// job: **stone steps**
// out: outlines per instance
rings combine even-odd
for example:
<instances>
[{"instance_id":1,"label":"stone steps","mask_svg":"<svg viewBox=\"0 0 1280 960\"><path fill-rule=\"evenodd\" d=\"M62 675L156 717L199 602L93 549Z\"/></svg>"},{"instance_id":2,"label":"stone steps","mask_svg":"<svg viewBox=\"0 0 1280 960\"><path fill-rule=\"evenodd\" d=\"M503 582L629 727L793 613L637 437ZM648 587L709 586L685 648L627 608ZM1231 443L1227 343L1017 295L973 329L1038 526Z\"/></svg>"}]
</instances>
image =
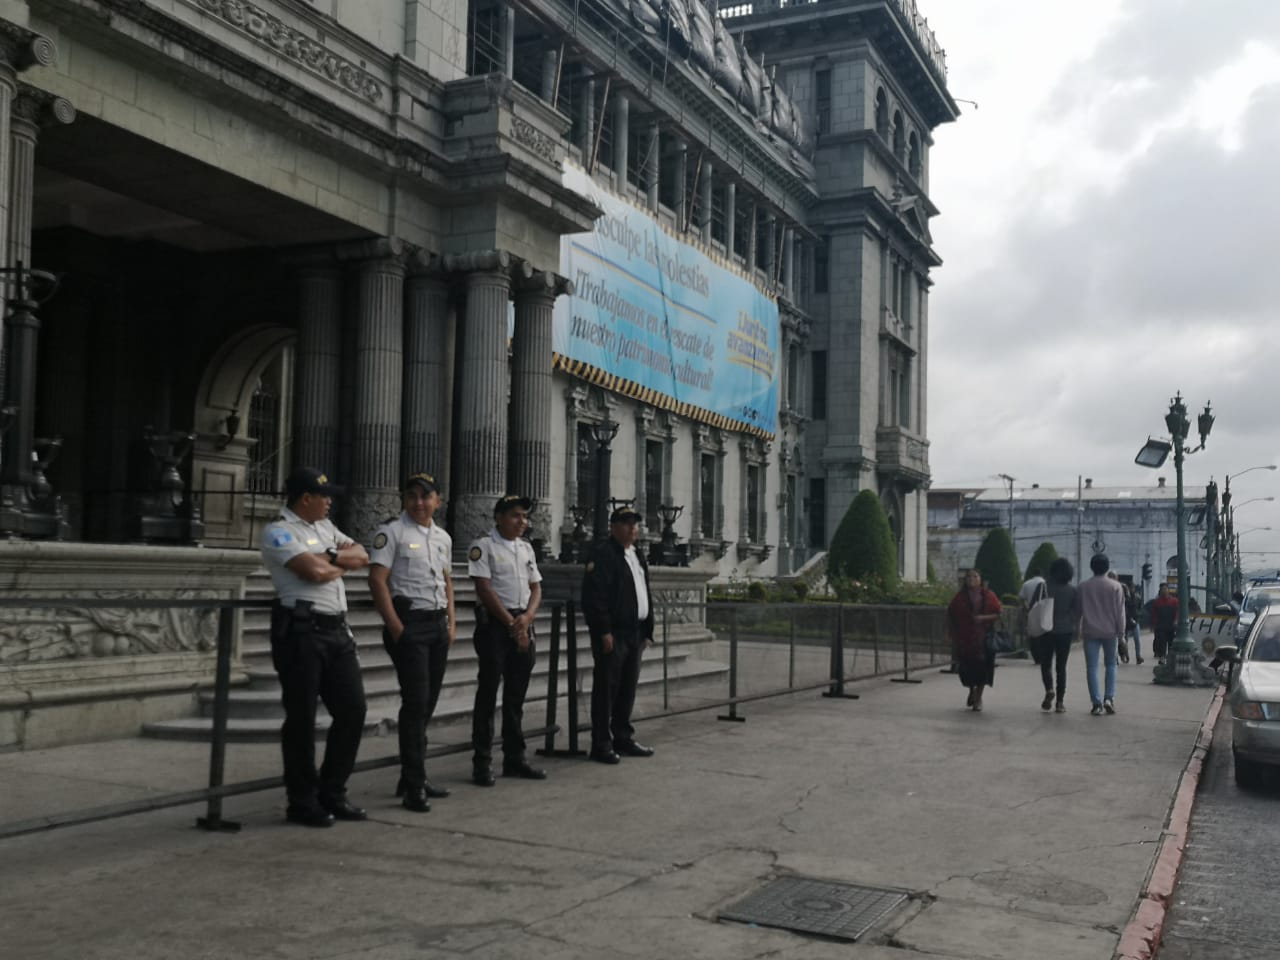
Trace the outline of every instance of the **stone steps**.
<instances>
[{"instance_id":1,"label":"stone steps","mask_svg":"<svg viewBox=\"0 0 1280 960\"><path fill-rule=\"evenodd\" d=\"M228 736L234 742L277 738L283 717L278 679L271 664L268 610L247 610L243 618L240 653L229 695ZM368 708L367 729L371 734L395 730L400 694L394 668L381 640L381 619L371 605L365 580L356 575L348 578L349 621L359 652ZM477 659L471 639L474 628L474 590L468 578L455 580L455 608L458 620L457 635L449 659L435 721L443 724L470 716L477 682ZM672 684L687 684L725 673L728 667L708 657L712 634L700 625L672 625L667 634L667 677ZM212 730L213 690L202 690L198 696L199 715L144 724L143 735L169 739L208 740ZM550 658L551 610L546 604L537 619L538 654L528 696L531 707L536 699L545 700ZM590 688L592 659L586 626L579 619L577 637L578 669L583 690ZM658 644L648 652L640 681L643 687L662 683L662 647ZM262 570L248 578L245 595L251 599L270 599L273 595L268 575ZM562 623L559 690L564 694L567 631ZM317 732L323 732L331 721L321 704L317 712Z\"/></svg>"}]
</instances>

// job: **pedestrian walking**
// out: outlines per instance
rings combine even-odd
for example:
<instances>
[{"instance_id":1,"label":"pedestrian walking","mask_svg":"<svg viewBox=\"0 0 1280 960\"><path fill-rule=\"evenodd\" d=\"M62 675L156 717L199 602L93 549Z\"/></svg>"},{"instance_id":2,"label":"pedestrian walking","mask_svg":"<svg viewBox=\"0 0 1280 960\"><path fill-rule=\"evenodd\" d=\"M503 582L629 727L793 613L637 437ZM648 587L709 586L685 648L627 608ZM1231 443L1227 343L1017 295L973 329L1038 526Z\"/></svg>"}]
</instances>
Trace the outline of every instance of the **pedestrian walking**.
<instances>
[{"instance_id":1,"label":"pedestrian walking","mask_svg":"<svg viewBox=\"0 0 1280 960\"><path fill-rule=\"evenodd\" d=\"M385 521L376 531L372 541L368 589L383 623L382 642L395 668L401 696L397 733L399 745L400 775L395 792L406 809L416 812L430 811L430 800L449 796L448 789L435 785L427 778L425 768L426 730L438 701L456 629L454 593L451 575L452 539L433 518L443 499L433 476L424 472L411 475L402 486L402 513Z\"/></svg>"},{"instance_id":2,"label":"pedestrian walking","mask_svg":"<svg viewBox=\"0 0 1280 960\"><path fill-rule=\"evenodd\" d=\"M537 780L546 779L546 772L530 765L526 758L526 744L522 729L523 708L535 659L535 618L541 602L541 577L532 545L524 537L533 500L513 493L498 499L494 510L495 526L487 535L474 541L468 553L468 571L473 580L477 598L474 640L479 672L472 719L473 783L487 787L495 785L491 764L495 705L500 684L503 688L502 718L503 776Z\"/></svg>"},{"instance_id":3,"label":"pedestrian walking","mask_svg":"<svg viewBox=\"0 0 1280 960\"><path fill-rule=\"evenodd\" d=\"M265 527L261 536L261 552L278 597L272 604L270 640L273 665L278 675L285 714L281 737L288 821L312 827L331 827L336 819L365 820L366 812L348 801L346 786L357 756L367 709L355 640L346 621L347 601L342 576L369 564L367 552L328 520L333 497L342 493L320 470L298 467L286 478L286 501L275 521ZM322 764L318 772L315 765L315 724L317 700L322 700L332 719Z\"/></svg>"},{"instance_id":4,"label":"pedestrian walking","mask_svg":"<svg viewBox=\"0 0 1280 960\"><path fill-rule=\"evenodd\" d=\"M969 691L966 705L976 713L983 710L983 690L994 683L994 653L987 641L987 634L1001 614L1001 604L995 594L985 586L980 570L973 568L966 572L963 586L956 593L948 606L947 617L948 634L954 650L961 682Z\"/></svg>"},{"instance_id":5,"label":"pedestrian walking","mask_svg":"<svg viewBox=\"0 0 1280 960\"><path fill-rule=\"evenodd\" d=\"M1142 656L1140 618L1141 608L1140 599L1136 587L1130 583L1125 585L1126 615L1126 627L1133 642L1133 655L1137 665L1143 664L1145 660Z\"/></svg>"},{"instance_id":6,"label":"pedestrian walking","mask_svg":"<svg viewBox=\"0 0 1280 960\"><path fill-rule=\"evenodd\" d=\"M1066 558L1058 557L1051 563L1047 585L1048 596L1053 600L1053 629L1040 638L1041 648L1040 666L1042 682L1045 692L1041 705L1043 711L1053 710L1058 713L1065 713L1066 665L1078 628L1080 613L1076 587L1071 582L1074 576L1073 567Z\"/></svg>"},{"instance_id":7,"label":"pedestrian walking","mask_svg":"<svg viewBox=\"0 0 1280 960\"><path fill-rule=\"evenodd\" d=\"M1103 553L1091 557L1090 566L1094 576L1079 585L1078 594L1081 613L1081 625L1086 661L1087 680L1093 715L1114 714L1117 661L1117 643L1125 628L1124 591L1119 582L1107 577L1110 561ZM1099 692L1097 669L1100 656L1105 660L1105 689Z\"/></svg>"},{"instance_id":8,"label":"pedestrian walking","mask_svg":"<svg viewBox=\"0 0 1280 960\"><path fill-rule=\"evenodd\" d=\"M654 622L647 564L635 548L641 514L626 505L617 507L610 516L609 537L596 546L587 565L581 591L583 612L590 633L594 663L591 707L592 739L591 758L603 764L617 764L621 756L650 757L655 750L636 741L631 717L637 689L643 649L652 642Z\"/></svg>"}]
</instances>

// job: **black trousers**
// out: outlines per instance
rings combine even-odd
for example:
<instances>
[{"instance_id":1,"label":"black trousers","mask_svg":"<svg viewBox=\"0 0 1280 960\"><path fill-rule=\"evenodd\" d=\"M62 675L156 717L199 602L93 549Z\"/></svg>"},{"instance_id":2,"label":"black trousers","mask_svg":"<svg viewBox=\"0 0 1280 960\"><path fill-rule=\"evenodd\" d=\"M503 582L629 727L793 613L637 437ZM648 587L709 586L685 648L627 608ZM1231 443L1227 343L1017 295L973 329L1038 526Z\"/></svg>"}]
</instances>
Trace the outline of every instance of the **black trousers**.
<instances>
[{"instance_id":1,"label":"black trousers","mask_svg":"<svg viewBox=\"0 0 1280 960\"><path fill-rule=\"evenodd\" d=\"M388 631L383 629L383 643L395 667L401 696L401 704L398 716L398 738L402 781L409 790L421 788L425 782L425 752L427 745L426 728L437 704L447 663L449 649L446 622L443 617L428 617L412 611L401 613L404 630L399 639L393 642Z\"/></svg>"},{"instance_id":2,"label":"black trousers","mask_svg":"<svg viewBox=\"0 0 1280 960\"><path fill-rule=\"evenodd\" d=\"M591 702L592 753L601 753L611 751L615 743L627 743L633 741L634 729L631 721L640 671L643 646L638 625L628 630L614 629L612 653L604 653L597 637L592 638L594 666Z\"/></svg>"},{"instance_id":3,"label":"black trousers","mask_svg":"<svg viewBox=\"0 0 1280 960\"><path fill-rule=\"evenodd\" d=\"M296 615L282 607L274 609L271 642L273 664L280 679L285 717L281 733L285 785L291 806L314 806L320 798L336 800L345 796L347 782L356 760L366 713L366 702L355 642L342 618ZM315 722L318 698L332 716L322 765L318 772L315 765Z\"/></svg>"},{"instance_id":4,"label":"black trousers","mask_svg":"<svg viewBox=\"0 0 1280 960\"><path fill-rule=\"evenodd\" d=\"M474 645L478 659L478 685L474 703L472 733L475 766L489 766L494 735L494 715L499 687L504 685L502 710L502 744L505 764L515 764L524 760L526 747L522 726L523 708L535 660L534 635L531 627L528 647L521 651L505 626L486 617L483 623L478 623L474 635Z\"/></svg>"},{"instance_id":5,"label":"black trousers","mask_svg":"<svg viewBox=\"0 0 1280 960\"><path fill-rule=\"evenodd\" d=\"M1055 678L1057 695L1060 700L1063 696L1066 688L1066 666L1074 637L1073 633L1051 633L1042 636L1039 641L1042 647L1040 667L1043 686L1047 693L1053 691ZM1053 671L1056 661L1056 677Z\"/></svg>"}]
</instances>

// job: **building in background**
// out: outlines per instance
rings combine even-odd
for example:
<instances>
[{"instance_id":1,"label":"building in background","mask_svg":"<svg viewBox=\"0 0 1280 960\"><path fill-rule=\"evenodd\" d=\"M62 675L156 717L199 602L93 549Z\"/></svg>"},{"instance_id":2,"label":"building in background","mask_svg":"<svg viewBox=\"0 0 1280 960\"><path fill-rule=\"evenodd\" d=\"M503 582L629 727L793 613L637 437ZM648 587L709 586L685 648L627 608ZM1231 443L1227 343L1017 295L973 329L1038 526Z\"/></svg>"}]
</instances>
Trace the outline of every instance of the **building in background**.
<instances>
[{"instance_id":1,"label":"building in background","mask_svg":"<svg viewBox=\"0 0 1280 960\"><path fill-rule=\"evenodd\" d=\"M1088 561L1096 553L1106 553L1116 574L1133 582L1149 600L1160 581L1176 584L1177 557L1176 490L1161 477L1154 486L1096 487L1090 478L1071 486L933 488L929 492L929 558L939 578L948 583L974 561L979 545L993 527L1009 529L1022 571L1043 542L1052 543L1059 556L1066 557L1076 569L1077 579L1089 576ZM1213 531L1216 497L1211 487L1186 487L1184 493L1188 519L1187 537L1189 578L1199 603L1205 604L1204 586L1213 561ZM1150 563L1151 579L1144 582L1143 569Z\"/></svg>"}]
</instances>

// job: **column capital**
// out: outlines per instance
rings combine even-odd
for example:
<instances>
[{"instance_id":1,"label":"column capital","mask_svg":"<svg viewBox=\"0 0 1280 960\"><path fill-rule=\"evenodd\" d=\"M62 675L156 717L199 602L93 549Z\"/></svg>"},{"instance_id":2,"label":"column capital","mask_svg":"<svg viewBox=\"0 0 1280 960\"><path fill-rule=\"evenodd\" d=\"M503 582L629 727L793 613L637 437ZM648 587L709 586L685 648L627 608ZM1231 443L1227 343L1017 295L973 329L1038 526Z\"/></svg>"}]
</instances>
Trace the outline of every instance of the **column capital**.
<instances>
[{"instance_id":1,"label":"column capital","mask_svg":"<svg viewBox=\"0 0 1280 960\"><path fill-rule=\"evenodd\" d=\"M407 245L399 237L380 237L334 244L324 244L295 248L282 254L279 261L284 265L299 267L326 267L344 263L391 259L403 262L407 259Z\"/></svg>"},{"instance_id":2,"label":"column capital","mask_svg":"<svg viewBox=\"0 0 1280 960\"><path fill-rule=\"evenodd\" d=\"M530 277L519 279L513 282L513 290L516 294L545 295L554 300L562 295L572 295L576 288L571 280L551 271L534 270Z\"/></svg>"},{"instance_id":3,"label":"column capital","mask_svg":"<svg viewBox=\"0 0 1280 960\"><path fill-rule=\"evenodd\" d=\"M439 258L447 272L461 275L469 284L485 282L484 277L495 278L499 276L505 277L509 286L526 282L534 275L534 269L531 264L505 250L489 250L445 254Z\"/></svg>"},{"instance_id":4,"label":"column capital","mask_svg":"<svg viewBox=\"0 0 1280 960\"><path fill-rule=\"evenodd\" d=\"M51 39L19 25L0 19L0 66L8 67L16 73L37 65L44 66L54 66L57 61L57 47Z\"/></svg>"},{"instance_id":5,"label":"column capital","mask_svg":"<svg viewBox=\"0 0 1280 960\"><path fill-rule=\"evenodd\" d=\"M14 120L24 120L36 127L52 126L56 124L68 125L76 119L77 113L73 104L67 99L23 82L18 82L12 106L12 116Z\"/></svg>"}]
</instances>

